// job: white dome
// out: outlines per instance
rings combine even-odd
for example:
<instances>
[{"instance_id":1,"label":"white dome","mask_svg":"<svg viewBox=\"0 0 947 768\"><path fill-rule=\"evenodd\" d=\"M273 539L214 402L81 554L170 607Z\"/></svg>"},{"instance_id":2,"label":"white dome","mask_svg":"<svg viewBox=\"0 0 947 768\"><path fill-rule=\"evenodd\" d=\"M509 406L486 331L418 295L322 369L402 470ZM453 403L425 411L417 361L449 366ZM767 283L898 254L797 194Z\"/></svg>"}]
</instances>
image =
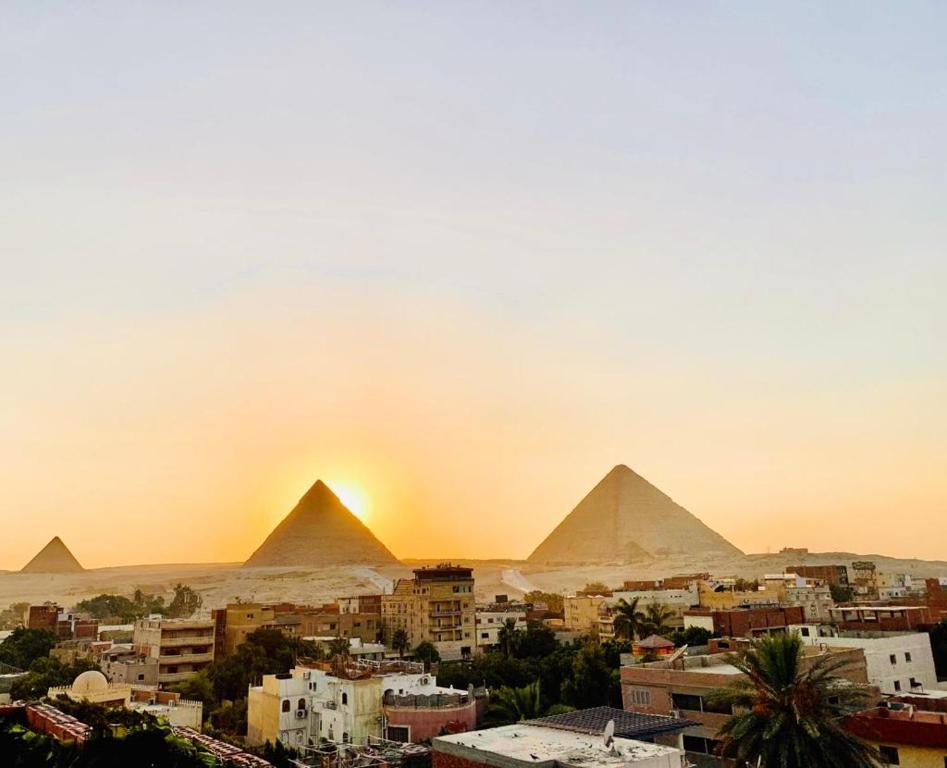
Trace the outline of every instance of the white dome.
<instances>
[{"instance_id":1,"label":"white dome","mask_svg":"<svg viewBox=\"0 0 947 768\"><path fill-rule=\"evenodd\" d=\"M95 670L89 670L82 673L76 677L72 685L72 689L74 693L90 693L107 690L108 686L108 680L102 672Z\"/></svg>"}]
</instances>

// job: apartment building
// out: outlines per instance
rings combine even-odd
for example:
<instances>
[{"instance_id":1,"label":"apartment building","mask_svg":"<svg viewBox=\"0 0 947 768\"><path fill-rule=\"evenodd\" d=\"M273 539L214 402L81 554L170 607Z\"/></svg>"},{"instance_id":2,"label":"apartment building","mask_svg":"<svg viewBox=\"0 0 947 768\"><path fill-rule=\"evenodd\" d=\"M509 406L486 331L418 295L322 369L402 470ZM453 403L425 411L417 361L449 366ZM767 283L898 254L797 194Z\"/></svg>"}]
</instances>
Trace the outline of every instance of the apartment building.
<instances>
[{"instance_id":1,"label":"apartment building","mask_svg":"<svg viewBox=\"0 0 947 768\"><path fill-rule=\"evenodd\" d=\"M895 695L904 693L929 691L938 689L938 683L930 640L930 635L925 632L869 635L850 632L839 633L833 629L813 626L794 626L789 629L798 633L806 644L819 647L844 648L860 648L865 654L867 679L884 694Z\"/></svg>"},{"instance_id":2,"label":"apartment building","mask_svg":"<svg viewBox=\"0 0 947 768\"><path fill-rule=\"evenodd\" d=\"M167 619L157 617L139 620L134 624L133 647L136 654L143 657L158 659L158 681L160 685L168 685L185 680L214 661L215 623L211 620L179 619Z\"/></svg>"},{"instance_id":3,"label":"apartment building","mask_svg":"<svg viewBox=\"0 0 947 768\"><path fill-rule=\"evenodd\" d=\"M624 709L633 712L646 714L682 716L694 722L683 734L683 746L695 762L704 760L716 751L718 731L732 714L728 707L711 701L711 693L727 686L744 673L730 663L726 654L681 657L673 661L662 661L621 667L620 674ZM856 685L868 686L867 668L864 654L861 649L806 646L802 662L804 667L826 653L846 663L837 673Z\"/></svg>"},{"instance_id":4,"label":"apartment building","mask_svg":"<svg viewBox=\"0 0 947 768\"><path fill-rule=\"evenodd\" d=\"M412 648L423 641L433 642L443 660L451 660L470 657L476 651L476 615L473 572L471 568L444 563L437 566L414 569L414 579L398 579L392 594L382 596L382 620L385 628L386 642L390 645L395 631L405 630Z\"/></svg>"},{"instance_id":5,"label":"apartment building","mask_svg":"<svg viewBox=\"0 0 947 768\"><path fill-rule=\"evenodd\" d=\"M722 637L754 637L785 632L792 625L805 623L805 613L801 606L772 606L769 607L735 608L727 610L714 610L698 609L685 611L685 627L699 627Z\"/></svg>"},{"instance_id":6,"label":"apartment building","mask_svg":"<svg viewBox=\"0 0 947 768\"><path fill-rule=\"evenodd\" d=\"M251 686L248 692L248 743L252 745L280 742L289 747L317 744L322 740L365 745L370 739L385 738L393 741L416 742L428 739L448 729L474 729L485 706L485 692L459 691L438 686L435 677L424 672L422 665L409 662L356 662L350 660L295 668L288 674L264 676L261 686Z\"/></svg>"},{"instance_id":7,"label":"apartment building","mask_svg":"<svg viewBox=\"0 0 947 768\"><path fill-rule=\"evenodd\" d=\"M601 610L605 604L607 595L579 594L563 597L563 630L592 634L598 631Z\"/></svg>"},{"instance_id":8,"label":"apartment building","mask_svg":"<svg viewBox=\"0 0 947 768\"><path fill-rule=\"evenodd\" d=\"M476 644L478 651L483 652L498 647L500 640L500 631L508 620L513 620L515 630L524 630L528 627L526 610L492 610L478 607L476 613Z\"/></svg>"},{"instance_id":9,"label":"apartment building","mask_svg":"<svg viewBox=\"0 0 947 768\"><path fill-rule=\"evenodd\" d=\"M932 623L930 609L926 606L866 605L846 605L830 609L831 622L843 631L906 632L916 630Z\"/></svg>"},{"instance_id":10,"label":"apartment building","mask_svg":"<svg viewBox=\"0 0 947 768\"><path fill-rule=\"evenodd\" d=\"M95 619L82 618L74 613L64 609L56 604L47 602L41 605L32 605L28 608L26 618L26 627L30 629L39 629L53 633L61 640L86 639L97 640L99 621Z\"/></svg>"},{"instance_id":11,"label":"apartment building","mask_svg":"<svg viewBox=\"0 0 947 768\"><path fill-rule=\"evenodd\" d=\"M848 569L846 565L797 565L795 566L788 566L784 569L785 573L794 573L807 579L819 581L829 586L849 587Z\"/></svg>"}]
</instances>

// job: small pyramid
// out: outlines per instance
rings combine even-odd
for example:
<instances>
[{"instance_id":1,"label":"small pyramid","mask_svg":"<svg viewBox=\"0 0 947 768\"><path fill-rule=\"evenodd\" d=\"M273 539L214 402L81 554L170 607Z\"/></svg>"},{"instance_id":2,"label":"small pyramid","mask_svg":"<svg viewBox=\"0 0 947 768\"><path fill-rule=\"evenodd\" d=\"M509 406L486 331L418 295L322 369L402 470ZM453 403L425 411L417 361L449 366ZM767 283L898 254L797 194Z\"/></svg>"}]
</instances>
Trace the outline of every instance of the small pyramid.
<instances>
[{"instance_id":1,"label":"small pyramid","mask_svg":"<svg viewBox=\"0 0 947 768\"><path fill-rule=\"evenodd\" d=\"M742 556L742 552L657 488L625 465L618 465L610 471L534 551L528 560L535 563L595 563L628 562L671 554L677 554Z\"/></svg>"},{"instance_id":2,"label":"small pyramid","mask_svg":"<svg viewBox=\"0 0 947 768\"><path fill-rule=\"evenodd\" d=\"M268 566L299 566L320 567L330 565L377 565L398 563L397 559L374 535L339 499L326 484L319 479L244 564L245 567Z\"/></svg>"},{"instance_id":3,"label":"small pyramid","mask_svg":"<svg viewBox=\"0 0 947 768\"><path fill-rule=\"evenodd\" d=\"M20 572L35 573L69 573L82 572L84 569L61 539L57 535L22 568Z\"/></svg>"}]
</instances>

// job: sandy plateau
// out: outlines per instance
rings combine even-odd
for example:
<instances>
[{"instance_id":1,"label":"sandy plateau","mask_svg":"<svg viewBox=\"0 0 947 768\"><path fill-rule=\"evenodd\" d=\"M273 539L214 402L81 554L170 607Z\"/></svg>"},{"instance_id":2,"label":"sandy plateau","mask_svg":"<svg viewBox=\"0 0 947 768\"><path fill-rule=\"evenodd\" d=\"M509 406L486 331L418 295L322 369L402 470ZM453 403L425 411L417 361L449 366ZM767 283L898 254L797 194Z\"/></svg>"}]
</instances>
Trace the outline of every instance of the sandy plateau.
<instances>
[{"instance_id":1,"label":"sandy plateau","mask_svg":"<svg viewBox=\"0 0 947 768\"><path fill-rule=\"evenodd\" d=\"M286 601L309 604L327 603L339 596L390 591L394 579L411 576L411 569L438 560L409 560L400 565L375 567L337 565L324 568L282 567L246 568L237 563L144 565L93 569L71 574L42 574L0 571L0 607L19 601L40 602L51 600L68 607L85 598L103 593L130 595L137 587L149 593L169 593L176 582L188 583L203 596L204 612L235 600ZM519 598L530 587L553 592L571 592L595 580L616 587L626 579L650 579L680 573L708 572L718 575L756 576L781 571L786 565L847 563L860 559L874 560L881 571L907 573L917 578L947 575L947 562L894 559L877 555L857 555L850 553L812 553L803 557L778 553L730 557L724 555L700 560L686 555L670 556L632 564L592 565L553 567L512 560L452 560L475 568L477 602L491 601L497 593Z\"/></svg>"}]
</instances>

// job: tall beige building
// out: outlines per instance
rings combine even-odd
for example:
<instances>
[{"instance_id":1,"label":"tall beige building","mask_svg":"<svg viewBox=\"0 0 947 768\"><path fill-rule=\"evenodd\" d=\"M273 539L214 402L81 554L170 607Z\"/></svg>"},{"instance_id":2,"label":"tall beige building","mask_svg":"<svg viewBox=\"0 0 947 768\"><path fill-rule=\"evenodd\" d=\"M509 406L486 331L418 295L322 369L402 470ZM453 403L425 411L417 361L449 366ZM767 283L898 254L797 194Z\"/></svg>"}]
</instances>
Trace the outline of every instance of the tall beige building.
<instances>
[{"instance_id":1,"label":"tall beige building","mask_svg":"<svg viewBox=\"0 0 947 768\"><path fill-rule=\"evenodd\" d=\"M414 579L402 579L397 582L392 595L382 595L382 619L384 623L386 642L390 644L395 632L401 628L405 631L412 648L424 641L433 643L442 658L447 660L469 657L475 652L476 611L475 606L473 569L444 563L437 566L414 569Z\"/></svg>"},{"instance_id":2,"label":"tall beige building","mask_svg":"<svg viewBox=\"0 0 947 768\"><path fill-rule=\"evenodd\" d=\"M133 639L133 650L140 656L156 659L158 663L158 685L173 684L187 679L214 661L214 622L210 620L164 619L159 617L139 620L135 625Z\"/></svg>"}]
</instances>

